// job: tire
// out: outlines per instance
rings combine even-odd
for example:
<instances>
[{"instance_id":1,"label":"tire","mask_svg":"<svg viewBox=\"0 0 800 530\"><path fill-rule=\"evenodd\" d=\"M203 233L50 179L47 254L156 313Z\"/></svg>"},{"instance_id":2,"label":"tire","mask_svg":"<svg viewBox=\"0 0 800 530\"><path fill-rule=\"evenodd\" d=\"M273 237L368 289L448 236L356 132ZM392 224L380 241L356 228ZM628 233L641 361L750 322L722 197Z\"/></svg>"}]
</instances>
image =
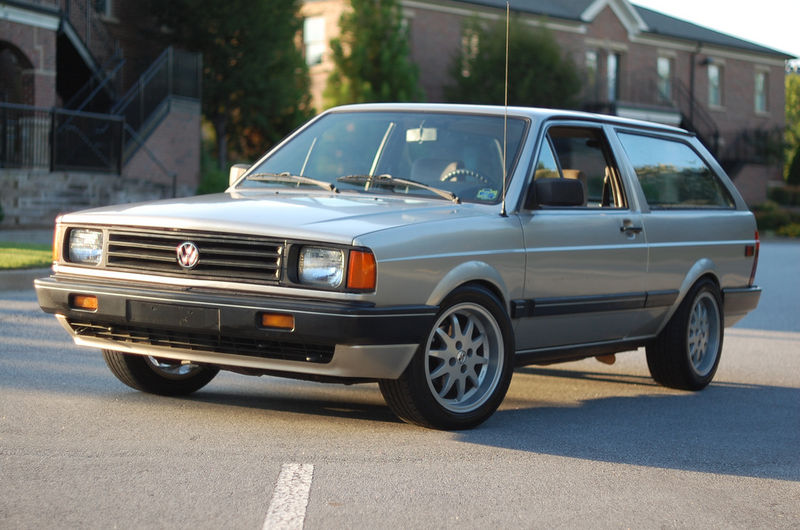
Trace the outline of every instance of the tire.
<instances>
[{"instance_id":1,"label":"tire","mask_svg":"<svg viewBox=\"0 0 800 530\"><path fill-rule=\"evenodd\" d=\"M191 394L208 384L216 375L219 370L211 367L189 363L184 365L179 361L154 357L129 354L111 350L103 350L103 357L110 370L121 382L134 389L144 392L168 396L179 396Z\"/></svg>"},{"instance_id":2,"label":"tire","mask_svg":"<svg viewBox=\"0 0 800 530\"><path fill-rule=\"evenodd\" d=\"M495 295L486 289L475 285L459 287L444 301L425 342L420 345L410 364L398 380L380 380L379 385L386 402L396 415L405 421L425 427L447 430L467 429L477 426L491 416L505 397L513 371L514 342L509 319L504 308Z\"/></svg>"},{"instance_id":3,"label":"tire","mask_svg":"<svg viewBox=\"0 0 800 530\"><path fill-rule=\"evenodd\" d=\"M709 279L702 279L695 284L668 323L656 339L646 347L647 364L652 377L658 383L667 387L686 390L700 390L706 387L713 379L720 361L724 334L724 320L720 292L716 283Z\"/></svg>"}]
</instances>

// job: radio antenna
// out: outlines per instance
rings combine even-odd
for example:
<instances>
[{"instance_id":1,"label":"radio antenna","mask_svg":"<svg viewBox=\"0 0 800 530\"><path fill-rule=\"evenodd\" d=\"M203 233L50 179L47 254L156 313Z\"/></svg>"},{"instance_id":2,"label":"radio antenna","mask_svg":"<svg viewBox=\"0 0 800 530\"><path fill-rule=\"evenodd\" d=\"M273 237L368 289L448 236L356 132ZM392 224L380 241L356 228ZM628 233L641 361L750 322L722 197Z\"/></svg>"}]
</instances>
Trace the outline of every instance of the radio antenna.
<instances>
[{"instance_id":1,"label":"radio antenna","mask_svg":"<svg viewBox=\"0 0 800 530\"><path fill-rule=\"evenodd\" d=\"M507 169L506 159L507 157L507 132L508 110L508 75L509 53L509 31L510 9L509 1L506 1L506 21L505 56L505 69L504 92L504 110L503 133L503 151L502 156L503 174L502 191L501 216L507 217L506 206Z\"/></svg>"}]
</instances>

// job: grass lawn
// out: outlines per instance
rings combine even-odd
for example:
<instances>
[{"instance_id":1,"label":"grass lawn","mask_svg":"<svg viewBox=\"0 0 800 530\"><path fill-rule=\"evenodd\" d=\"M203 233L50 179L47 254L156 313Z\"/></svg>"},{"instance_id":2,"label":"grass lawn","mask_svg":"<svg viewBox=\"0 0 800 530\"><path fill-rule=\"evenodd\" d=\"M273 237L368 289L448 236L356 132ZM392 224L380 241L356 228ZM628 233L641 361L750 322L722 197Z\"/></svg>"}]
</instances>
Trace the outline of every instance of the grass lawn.
<instances>
[{"instance_id":1,"label":"grass lawn","mask_svg":"<svg viewBox=\"0 0 800 530\"><path fill-rule=\"evenodd\" d=\"M11 269L20 269L50 267L52 260L52 251L50 245L18 243L0 242L0 270Z\"/></svg>"}]
</instances>

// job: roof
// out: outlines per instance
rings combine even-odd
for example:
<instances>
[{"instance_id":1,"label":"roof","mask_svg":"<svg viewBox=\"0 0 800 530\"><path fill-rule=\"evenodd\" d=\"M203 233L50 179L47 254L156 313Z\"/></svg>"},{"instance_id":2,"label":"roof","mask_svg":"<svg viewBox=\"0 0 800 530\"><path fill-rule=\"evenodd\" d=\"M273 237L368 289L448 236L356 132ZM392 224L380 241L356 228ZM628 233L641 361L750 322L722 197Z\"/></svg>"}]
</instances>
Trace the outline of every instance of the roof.
<instances>
[{"instance_id":1,"label":"roof","mask_svg":"<svg viewBox=\"0 0 800 530\"><path fill-rule=\"evenodd\" d=\"M693 136L693 133L677 127L665 124L604 114L599 114L582 111L533 107L469 104L437 103L360 103L339 106L328 109L319 115L342 112L362 112L366 111L389 112L458 113L499 116L526 117L541 122L550 119L581 120L635 127Z\"/></svg>"},{"instance_id":2,"label":"roof","mask_svg":"<svg viewBox=\"0 0 800 530\"><path fill-rule=\"evenodd\" d=\"M635 5L623 0L641 19L647 27L642 32L673 38L713 45L739 49L763 54L780 56L785 59L795 58L792 55L723 33L643 7ZM519 12L581 22L587 22L586 14L588 9L598 3L598 0L512 0L512 10ZM494 8L505 9L506 0L460 0L464 3Z\"/></svg>"},{"instance_id":3,"label":"roof","mask_svg":"<svg viewBox=\"0 0 800 530\"><path fill-rule=\"evenodd\" d=\"M786 58L793 58L792 55L703 27L684 20L671 17L662 13L638 6L633 6L638 12L647 25L650 33L721 46L743 49L760 53L782 56Z\"/></svg>"}]
</instances>

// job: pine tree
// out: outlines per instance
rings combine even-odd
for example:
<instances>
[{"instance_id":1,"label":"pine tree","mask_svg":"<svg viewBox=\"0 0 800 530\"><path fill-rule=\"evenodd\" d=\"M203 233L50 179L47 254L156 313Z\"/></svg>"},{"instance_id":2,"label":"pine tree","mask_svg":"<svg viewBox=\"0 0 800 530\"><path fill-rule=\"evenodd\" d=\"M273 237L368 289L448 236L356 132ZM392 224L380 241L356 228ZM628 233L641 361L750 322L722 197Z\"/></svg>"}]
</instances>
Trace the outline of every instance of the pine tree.
<instances>
[{"instance_id":1,"label":"pine tree","mask_svg":"<svg viewBox=\"0 0 800 530\"><path fill-rule=\"evenodd\" d=\"M324 95L326 106L350 103L419 101L423 98L418 83L418 69L410 60L408 32L404 25L401 10L396 0L351 0L352 9L344 13L340 20L341 36L331 41L334 69L329 77Z\"/></svg>"}]
</instances>

